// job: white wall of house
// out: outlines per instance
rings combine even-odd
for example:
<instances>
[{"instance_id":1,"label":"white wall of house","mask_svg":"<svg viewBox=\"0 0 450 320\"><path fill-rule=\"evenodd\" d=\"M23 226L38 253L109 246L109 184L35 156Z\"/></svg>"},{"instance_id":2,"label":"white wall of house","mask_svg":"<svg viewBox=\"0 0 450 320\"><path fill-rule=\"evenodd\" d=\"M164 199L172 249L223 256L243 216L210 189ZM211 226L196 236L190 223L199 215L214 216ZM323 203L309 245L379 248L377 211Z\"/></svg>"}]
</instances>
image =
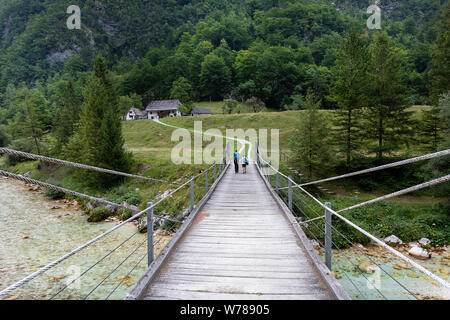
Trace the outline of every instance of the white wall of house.
<instances>
[{"instance_id":1,"label":"white wall of house","mask_svg":"<svg viewBox=\"0 0 450 320\"><path fill-rule=\"evenodd\" d=\"M126 116L126 121L134 120L136 119L136 115L133 111L129 111Z\"/></svg>"},{"instance_id":2,"label":"white wall of house","mask_svg":"<svg viewBox=\"0 0 450 320\"><path fill-rule=\"evenodd\" d=\"M148 112L148 119L154 120L158 120L159 119L158 112Z\"/></svg>"}]
</instances>

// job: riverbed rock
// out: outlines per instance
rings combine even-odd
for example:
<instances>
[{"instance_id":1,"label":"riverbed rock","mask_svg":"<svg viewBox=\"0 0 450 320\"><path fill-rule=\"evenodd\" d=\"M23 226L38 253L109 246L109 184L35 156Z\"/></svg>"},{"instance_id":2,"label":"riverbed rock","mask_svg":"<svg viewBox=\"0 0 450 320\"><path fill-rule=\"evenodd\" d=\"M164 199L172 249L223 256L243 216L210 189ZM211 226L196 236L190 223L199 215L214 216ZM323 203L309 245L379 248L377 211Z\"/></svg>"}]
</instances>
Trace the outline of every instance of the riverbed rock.
<instances>
[{"instance_id":1,"label":"riverbed rock","mask_svg":"<svg viewBox=\"0 0 450 320\"><path fill-rule=\"evenodd\" d=\"M355 243L355 247L356 247L364 251L368 251L368 249L361 244L359 243Z\"/></svg>"},{"instance_id":2,"label":"riverbed rock","mask_svg":"<svg viewBox=\"0 0 450 320\"><path fill-rule=\"evenodd\" d=\"M146 218L144 219L140 219L138 226L138 229L140 233L147 233L147 220Z\"/></svg>"},{"instance_id":3,"label":"riverbed rock","mask_svg":"<svg viewBox=\"0 0 450 320\"><path fill-rule=\"evenodd\" d=\"M93 210L95 208L93 204L90 202L89 201L86 205L86 209L91 210Z\"/></svg>"},{"instance_id":4,"label":"riverbed rock","mask_svg":"<svg viewBox=\"0 0 450 320\"><path fill-rule=\"evenodd\" d=\"M403 244L403 241L396 236L394 235L392 235L384 239L384 242L391 245L399 245Z\"/></svg>"},{"instance_id":5,"label":"riverbed rock","mask_svg":"<svg viewBox=\"0 0 450 320\"><path fill-rule=\"evenodd\" d=\"M408 254L416 258L422 259L426 260L431 258L431 254L425 249L418 247L412 247L408 252Z\"/></svg>"},{"instance_id":6,"label":"riverbed rock","mask_svg":"<svg viewBox=\"0 0 450 320\"><path fill-rule=\"evenodd\" d=\"M430 240L427 238L423 238L421 239L417 242L421 245L429 245L431 244L431 240Z\"/></svg>"},{"instance_id":7,"label":"riverbed rock","mask_svg":"<svg viewBox=\"0 0 450 320\"><path fill-rule=\"evenodd\" d=\"M375 271L375 266L372 264L367 262L363 262L358 265L358 269L365 273L374 273Z\"/></svg>"},{"instance_id":8,"label":"riverbed rock","mask_svg":"<svg viewBox=\"0 0 450 320\"><path fill-rule=\"evenodd\" d=\"M115 214L115 213L117 209L117 207L112 205L106 205L105 208L109 211L111 215Z\"/></svg>"},{"instance_id":9,"label":"riverbed rock","mask_svg":"<svg viewBox=\"0 0 450 320\"><path fill-rule=\"evenodd\" d=\"M311 244L314 248L320 248L320 244L315 240L310 240Z\"/></svg>"},{"instance_id":10,"label":"riverbed rock","mask_svg":"<svg viewBox=\"0 0 450 320\"><path fill-rule=\"evenodd\" d=\"M56 205L51 208L52 210L56 210L61 209L61 207Z\"/></svg>"},{"instance_id":11,"label":"riverbed rock","mask_svg":"<svg viewBox=\"0 0 450 320\"><path fill-rule=\"evenodd\" d=\"M408 264L404 262L400 262L396 264L392 267L395 268L393 269L400 270L404 269L409 270L413 268Z\"/></svg>"}]
</instances>

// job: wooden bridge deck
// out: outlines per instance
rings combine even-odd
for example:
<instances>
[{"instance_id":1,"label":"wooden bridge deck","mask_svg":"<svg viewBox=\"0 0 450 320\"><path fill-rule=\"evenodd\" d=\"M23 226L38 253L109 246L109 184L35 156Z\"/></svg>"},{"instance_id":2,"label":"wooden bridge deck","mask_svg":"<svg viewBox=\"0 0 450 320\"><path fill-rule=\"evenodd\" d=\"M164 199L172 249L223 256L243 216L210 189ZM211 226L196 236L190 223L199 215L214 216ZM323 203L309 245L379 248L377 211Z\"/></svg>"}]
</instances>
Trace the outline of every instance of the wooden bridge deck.
<instances>
[{"instance_id":1,"label":"wooden bridge deck","mask_svg":"<svg viewBox=\"0 0 450 320\"><path fill-rule=\"evenodd\" d=\"M265 184L255 165L250 165L246 174L235 174L233 165L229 168L205 205L200 209L193 222L173 249L151 282L140 295L142 299L176 299L191 300L202 299L237 300L292 299L335 299L336 295L332 292L318 269L305 249L301 239Z\"/></svg>"}]
</instances>

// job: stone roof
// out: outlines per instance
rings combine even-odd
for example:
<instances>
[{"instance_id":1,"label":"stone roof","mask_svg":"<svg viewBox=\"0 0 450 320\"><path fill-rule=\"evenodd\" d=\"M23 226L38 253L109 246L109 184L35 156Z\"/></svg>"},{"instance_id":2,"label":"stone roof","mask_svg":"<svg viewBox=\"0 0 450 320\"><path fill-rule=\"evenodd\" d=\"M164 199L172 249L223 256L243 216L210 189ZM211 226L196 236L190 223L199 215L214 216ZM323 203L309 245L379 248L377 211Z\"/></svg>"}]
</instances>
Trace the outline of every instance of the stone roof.
<instances>
[{"instance_id":1,"label":"stone roof","mask_svg":"<svg viewBox=\"0 0 450 320\"><path fill-rule=\"evenodd\" d=\"M146 116L147 112L145 110L141 110L136 108L132 108L128 111L132 111L138 116Z\"/></svg>"},{"instance_id":2,"label":"stone roof","mask_svg":"<svg viewBox=\"0 0 450 320\"><path fill-rule=\"evenodd\" d=\"M181 103L178 99L176 100L161 100L153 101L146 107L146 111L160 111L173 110L177 110L177 107L182 104Z\"/></svg>"},{"instance_id":3,"label":"stone roof","mask_svg":"<svg viewBox=\"0 0 450 320\"><path fill-rule=\"evenodd\" d=\"M197 114L212 114L211 110L208 108L193 108L192 111L192 113Z\"/></svg>"}]
</instances>

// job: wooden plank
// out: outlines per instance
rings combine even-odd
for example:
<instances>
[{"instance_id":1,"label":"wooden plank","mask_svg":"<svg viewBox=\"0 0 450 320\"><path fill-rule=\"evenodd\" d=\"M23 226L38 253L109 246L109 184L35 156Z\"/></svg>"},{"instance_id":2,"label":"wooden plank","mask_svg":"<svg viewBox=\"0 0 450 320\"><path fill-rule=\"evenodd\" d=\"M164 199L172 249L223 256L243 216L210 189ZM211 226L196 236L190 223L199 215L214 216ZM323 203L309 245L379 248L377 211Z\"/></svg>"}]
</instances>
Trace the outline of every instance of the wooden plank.
<instances>
[{"instance_id":1,"label":"wooden plank","mask_svg":"<svg viewBox=\"0 0 450 320\"><path fill-rule=\"evenodd\" d=\"M153 288L150 294L143 298L147 300L327 300L331 298L324 294L317 294L287 295L261 294L259 295L245 294L230 294L222 293L200 292L190 291L174 290L159 288Z\"/></svg>"},{"instance_id":2,"label":"wooden plank","mask_svg":"<svg viewBox=\"0 0 450 320\"><path fill-rule=\"evenodd\" d=\"M176 280L176 282L162 282L156 281L151 285L150 292L154 289L167 289L178 290L201 291L217 293L234 293L243 294L243 293L252 294L323 294L327 292L323 288L317 284L311 285L307 284L303 285L296 285L282 286L278 284L269 284L265 281L261 281L257 284L239 282L231 283L203 282L191 281L193 282Z\"/></svg>"},{"instance_id":3,"label":"wooden plank","mask_svg":"<svg viewBox=\"0 0 450 320\"><path fill-rule=\"evenodd\" d=\"M247 175L235 174L230 168L200 211L201 218L196 218L158 273L149 284L144 295L144 299L243 299L247 300L280 299L330 299L331 295L318 276L304 250L290 223L282 213L279 205L270 194L255 166L249 166Z\"/></svg>"}]
</instances>

